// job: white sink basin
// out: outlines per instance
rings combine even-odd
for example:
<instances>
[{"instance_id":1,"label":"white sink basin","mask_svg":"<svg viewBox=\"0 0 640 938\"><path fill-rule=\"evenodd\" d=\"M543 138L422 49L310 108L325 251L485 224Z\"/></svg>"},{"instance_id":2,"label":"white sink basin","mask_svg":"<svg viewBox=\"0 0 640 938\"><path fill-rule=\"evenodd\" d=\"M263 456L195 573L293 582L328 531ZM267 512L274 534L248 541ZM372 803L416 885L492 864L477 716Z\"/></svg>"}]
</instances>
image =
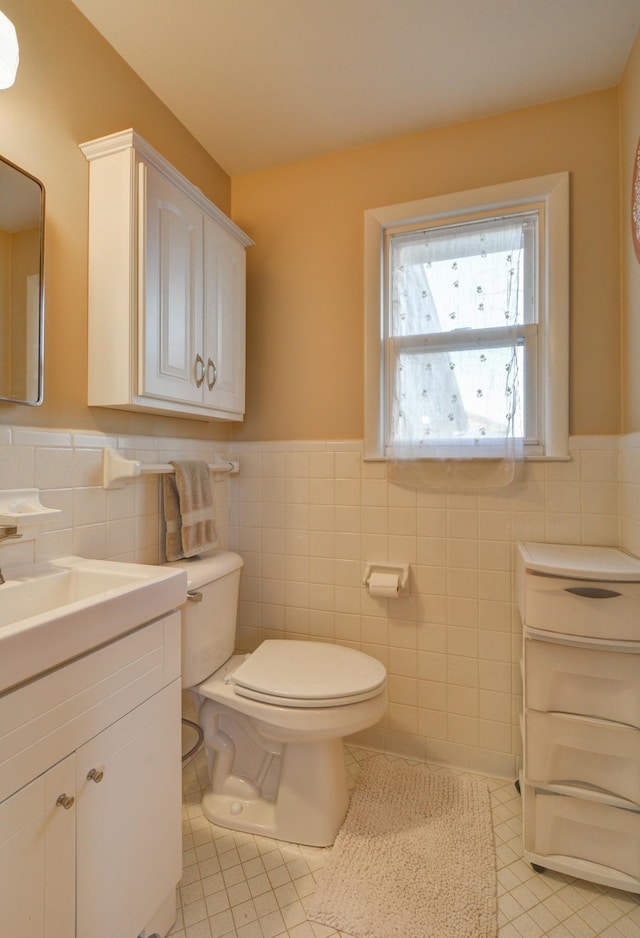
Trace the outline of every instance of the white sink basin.
<instances>
[{"instance_id":1,"label":"white sink basin","mask_svg":"<svg viewBox=\"0 0 640 938\"><path fill-rule=\"evenodd\" d=\"M178 607L186 601L187 572L165 567L66 557L12 571L0 589L0 693L45 671L117 638L129 631Z\"/></svg>"}]
</instances>

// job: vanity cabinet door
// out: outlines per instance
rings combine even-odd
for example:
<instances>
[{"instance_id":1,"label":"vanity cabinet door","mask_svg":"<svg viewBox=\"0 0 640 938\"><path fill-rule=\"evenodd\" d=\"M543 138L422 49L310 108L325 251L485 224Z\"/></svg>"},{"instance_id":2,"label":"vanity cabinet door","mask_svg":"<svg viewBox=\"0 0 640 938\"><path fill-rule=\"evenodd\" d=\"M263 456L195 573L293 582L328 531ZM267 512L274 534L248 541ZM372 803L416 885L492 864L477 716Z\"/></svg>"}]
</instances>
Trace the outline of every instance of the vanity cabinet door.
<instances>
[{"instance_id":1,"label":"vanity cabinet door","mask_svg":"<svg viewBox=\"0 0 640 938\"><path fill-rule=\"evenodd\" d=\"M17 938L69 938L75 934L75 760L73 754L4 801L0 806L0 934Z\"/></svg>"},{"instance_id":2,"label":"vanity cabinet door","mask_svg":"<svg viewBox=\"0 0 640 938\"><path fill-rule=\"evenodd\" d=\"M205 370L202 309L203 305L203 214L201 209L183 192L152 166L140 164L142 209L145 233L142 263L139 332L141 366L138 391L140 395L188 403L202 404Z\"/></svg>"},{"instance_id":3,"label":"vanity cabinet door","mask_svg":"<svg viewBox=\"0 0 640 938\"><path fill-rule=\"evenodd\" d=\"M178 679L98 735L76 752L77 799L77 938L94 938L98 935L126 938L139 934L164 900L170 895L181 875L181 784L180 683Z\"/></svg>"}]
</instances>

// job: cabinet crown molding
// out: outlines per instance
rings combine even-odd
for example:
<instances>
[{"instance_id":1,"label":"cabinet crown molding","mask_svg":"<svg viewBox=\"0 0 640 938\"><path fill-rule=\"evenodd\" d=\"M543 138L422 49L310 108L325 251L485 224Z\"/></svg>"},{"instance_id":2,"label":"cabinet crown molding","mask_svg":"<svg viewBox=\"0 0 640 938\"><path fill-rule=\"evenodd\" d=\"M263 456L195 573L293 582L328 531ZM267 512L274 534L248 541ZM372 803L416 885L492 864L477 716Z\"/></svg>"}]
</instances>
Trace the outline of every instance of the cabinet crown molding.
<instances>
[{"instance_id":1,"label":"cabinet crown molding","mask_svg":"<svg viewBox=\"0 0 640 938\"><path fill-rule=\"evenodd\" d=\"M132 128L79 144L80 148L89 162L127 150L137 153L143 160L153 165L173 183L187 192L190 196L202 209L210 214L220 226L233 236L246 248L256 243L226 215L196 186Z\"/></svg>"}]
</instances>

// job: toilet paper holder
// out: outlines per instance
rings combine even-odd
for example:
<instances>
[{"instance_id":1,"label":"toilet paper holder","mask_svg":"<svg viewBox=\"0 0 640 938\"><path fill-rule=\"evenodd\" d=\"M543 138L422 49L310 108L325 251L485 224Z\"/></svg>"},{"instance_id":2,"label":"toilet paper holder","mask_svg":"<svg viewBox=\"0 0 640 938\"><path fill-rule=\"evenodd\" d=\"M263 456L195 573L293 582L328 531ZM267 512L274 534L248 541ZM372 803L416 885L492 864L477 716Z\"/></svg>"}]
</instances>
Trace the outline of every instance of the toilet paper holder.
<instances>
[{"instance_id":1,"label":"toilet paper holder","mask_svg":"<svg viewBox=\"0 0 640 938\"><path fill-rule=\"evenodd\" d=\"M409 578L410 564L397 564L385 562L379 563L368 563L366 566L363 580L363 584L368 590L370 585L370 580L373 574L380 574L397 576L398 590L398 595L405 595L409 593Z\"/></svg>"}]
</instances>

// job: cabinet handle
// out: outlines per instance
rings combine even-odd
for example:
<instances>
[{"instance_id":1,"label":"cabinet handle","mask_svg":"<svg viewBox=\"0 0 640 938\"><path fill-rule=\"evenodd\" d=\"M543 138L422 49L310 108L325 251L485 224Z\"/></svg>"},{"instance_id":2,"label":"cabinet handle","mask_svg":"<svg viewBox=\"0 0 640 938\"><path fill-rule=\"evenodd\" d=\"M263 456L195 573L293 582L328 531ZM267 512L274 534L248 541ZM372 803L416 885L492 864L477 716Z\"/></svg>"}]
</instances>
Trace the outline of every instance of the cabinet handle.
<instances>
[{"instance_id":1,"label":"cabinet handle","mask_svg":"<svg viewBox=\"0 0 640 938\"><path fill-rule=\"evenodd\" d=\"M87 775L87 781L93 781L96 783L100 783L104 776L104 771L101 769L92 768Z\"/></svg>"},{"instance_id":2,"label":"cabinet handle","mask_svg":"<svg viewBox=\"0 0 640 938\"><path fill-rule=\"evenodd\" d=\"M197 353L195 361L195 377L196 385L199 389L203 383L205 375L205 367L203 358ZM201 368L200 377L198 377L198 365Z\"/></svg>"},{"instance_id":3,"label":"cabinet handle","mask_svg":"<svg viewBox=\"0 0 640 938\"><path fill-rule=\"evenodd\" d=\"M55 805L63 807L65 810L69 810L73 805L75 800L73 796L68 796L65 792L58 797Z\"/></svg>"},{"instance_id":4,"label":"cabinet handle","mask_svg":"<svg viewBox=\"0 0 640 938\"><path fill-rule=\"evenodd\" d=\"M586 598L595 599L603 599L614 598L621 595L619 592L602 588L590 587L574 587L565 589L566 592Z\"/></svg>"},{"instance_id":5,"label":"cabinet handle","mask_svg":"<svg viewBox=\"0 0 640 938\"><path fill-rule=\"evenodd\" d=\"M217 380L217 369L211 358L208 358L207 365L207 379L208 389L211 391L215 385ZM214 377L210 377L212 371Z\"/></svg>"},{"instance_id":6,"label":"cabinet handle","mask_svg":"<svg viewBox=\"0 0 640 938\"><path fill-rule=\"evenodd\" d=\"M187 599L189 602L198 603L202 601L203 597L202 592L196 590L192 590L187 592Z\"/></svg>"}]
</instances>

